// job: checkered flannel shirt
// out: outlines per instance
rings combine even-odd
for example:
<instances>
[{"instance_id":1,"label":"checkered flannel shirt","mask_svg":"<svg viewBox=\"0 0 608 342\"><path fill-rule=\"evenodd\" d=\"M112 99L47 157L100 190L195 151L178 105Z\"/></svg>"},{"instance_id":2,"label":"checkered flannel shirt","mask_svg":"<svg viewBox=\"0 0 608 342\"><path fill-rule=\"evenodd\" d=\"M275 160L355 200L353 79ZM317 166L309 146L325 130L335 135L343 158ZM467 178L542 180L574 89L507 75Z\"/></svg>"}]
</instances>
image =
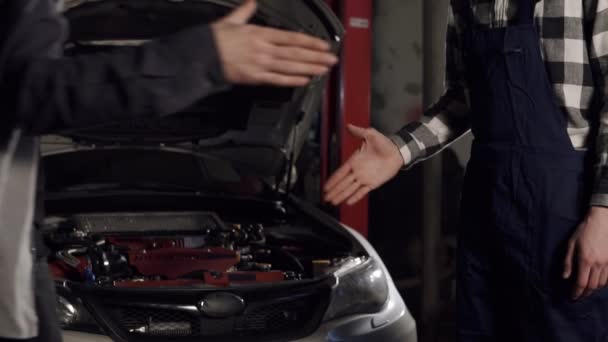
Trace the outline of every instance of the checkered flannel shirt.
<instances>
[{"instance_id":1,"label":"checkered flannel shirt","mask_svg":"<svg viewBox=\"0 0 608 342\"><path fill-rule=\"evenodd\" d=\"M591 144L596 144L597 154L595 187L591 205L608 206L608 91L605 86L608 79L608 0L539 0L536 6L535 19L541 38L540 45L557 100L568 117L568 133L575 149L584 150ZM425 112L421 119L407 125L391 137L400 149L406 165L410 165L433 156L470 129L468 91L464 76L465 72L462 60L461 37L464 18L459 17L450 8L447 37L446 90L443 96ZM471 0L472 6L480 24L490 27L504 27L517 12L517 0ZM591 131L598 133L590 133L590 127L597 127Z\"/></svg>"}]
</instances>

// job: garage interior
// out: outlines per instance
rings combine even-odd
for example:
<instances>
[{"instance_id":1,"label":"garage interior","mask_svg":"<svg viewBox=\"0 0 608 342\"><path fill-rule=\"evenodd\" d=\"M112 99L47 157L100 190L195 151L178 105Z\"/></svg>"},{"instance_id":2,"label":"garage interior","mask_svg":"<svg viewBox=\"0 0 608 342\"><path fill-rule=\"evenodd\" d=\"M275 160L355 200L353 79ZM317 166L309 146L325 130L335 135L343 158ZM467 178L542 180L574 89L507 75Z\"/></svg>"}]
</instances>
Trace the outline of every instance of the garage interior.
<instances>
[{"instance_id":1,"label":"garage interior","mask_svg":"<svg viewBox=\"0 0 608 342\"><path fill-rule=\"evenodd\" d=\"M0 255L0 342L295 342L608 341L608 0L0 0L0 101L5 113L0 129Z\"/></svg>"}]
</instances>

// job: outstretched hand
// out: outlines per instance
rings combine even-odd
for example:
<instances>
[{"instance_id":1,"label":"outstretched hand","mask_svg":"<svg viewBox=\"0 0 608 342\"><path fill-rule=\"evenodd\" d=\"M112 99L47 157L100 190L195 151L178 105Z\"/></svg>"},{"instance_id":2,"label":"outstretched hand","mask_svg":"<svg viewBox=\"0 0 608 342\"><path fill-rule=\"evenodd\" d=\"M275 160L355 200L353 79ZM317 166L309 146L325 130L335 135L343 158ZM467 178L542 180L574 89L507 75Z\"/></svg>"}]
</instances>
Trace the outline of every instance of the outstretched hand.
<instances>
[{"instance_id":1,"label":"outstretched hand","mask_svg":"<svg viewBox=\"0 0 608 342\"><path fill-rule=\"evenodd\" d=\"M335 205L339 205L345 201L349 205L356 203L366 196L369 192L377 188L395 176L404 165L404 161L397 147L389 138L372 128L365 128L349 125L348 130L354 136L363 140L361 148L350 157L330 178L324 187L325 195L325 200Z\"/></svg>"},{"instance_id":2,"label":"outstretched hand","mask_svg":"<svg viewBox=\"0 0 608 342\"><path fill-rule=\"evenodd\" d=\"M246 0L243 4L228 15L211 25L215 38L221 62L226 79L232 83L252 85L259 85L263 84L288 87L304 86L310 82L311 77L322 75L328 72L331 67L337 63L337 57L330 52L330 45L324 41L305 34L252 25L247 22L255 15L258 3L254 0Z\"/></svg>"}]
</instances>

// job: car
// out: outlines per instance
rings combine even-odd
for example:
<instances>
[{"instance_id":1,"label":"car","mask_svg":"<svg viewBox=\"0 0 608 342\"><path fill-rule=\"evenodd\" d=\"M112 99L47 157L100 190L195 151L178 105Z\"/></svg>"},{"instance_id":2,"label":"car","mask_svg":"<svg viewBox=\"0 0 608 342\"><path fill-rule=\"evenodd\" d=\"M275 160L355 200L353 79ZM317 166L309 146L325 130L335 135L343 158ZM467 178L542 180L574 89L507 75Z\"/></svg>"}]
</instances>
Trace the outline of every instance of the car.
<instances>
[{"instance_id":1,"label":"car","mask_svg":"<svg viewBox=\"0 0 608 342\"><path fill-rule=\"evenodd\" d=\"M56 283L58 317L66 342L243 341L353 341L416 342L416 324L377 252L361 235L290 192L294 177L294 166L322 100L326 77L319 77L306 87L290 89L235 86L202 100L182 112L160 119L141 119L55 133L42 138L42 162L44 166L46 215L42 230L50 250L49 267ZM192 25L217 19L239 4L237 0L67 0L66 14L72 29L65 53L71 55L102 51L121 45L135 45ZM260 0L255 24L309 33L330 42L337 53L345 31L339 21L322 0Z\"/></svg>"}]
</instances>

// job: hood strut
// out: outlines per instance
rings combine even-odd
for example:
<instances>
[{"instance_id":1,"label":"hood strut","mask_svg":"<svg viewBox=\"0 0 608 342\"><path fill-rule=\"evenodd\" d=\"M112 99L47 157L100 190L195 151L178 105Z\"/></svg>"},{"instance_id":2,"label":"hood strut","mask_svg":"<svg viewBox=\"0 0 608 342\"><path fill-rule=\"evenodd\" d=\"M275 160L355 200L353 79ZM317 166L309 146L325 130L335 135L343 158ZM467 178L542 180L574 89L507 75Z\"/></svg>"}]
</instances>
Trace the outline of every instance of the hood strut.
<instances>
[{"instance_id":1,"label":"hood strut","mask_svg":"<svg viewBox=\"0 0 608 342\"><path fill-rule=\"evenodd\" d=\"M292 191L290 185L292 181L292 170L294 169L296 161L296 149L298 128L295 124L293 133L292 138L291 146L288 145L288 148L285 152L286 157L286 162L283 168L283 172L282 172L274 177L274 189L277 196L286 198L290 196ZM282 192L282 186L284 187Z\"/></svg>"},{"instance_id":2,"label":"hood strut","mask_svg":"<svg viewBox=\"0 0 608 342\"><path fill-rule=\"evenodd\" d=\"M287 174L286 185L285 196L288 197L291 193L292 170L293 170L295 166L296 158L295 153L297 141L298 131L298 125L295 125L292 137L292 143L290 147L290 151L288 151L289 155L287 165Z\"/></svg>"}]
</instances>

